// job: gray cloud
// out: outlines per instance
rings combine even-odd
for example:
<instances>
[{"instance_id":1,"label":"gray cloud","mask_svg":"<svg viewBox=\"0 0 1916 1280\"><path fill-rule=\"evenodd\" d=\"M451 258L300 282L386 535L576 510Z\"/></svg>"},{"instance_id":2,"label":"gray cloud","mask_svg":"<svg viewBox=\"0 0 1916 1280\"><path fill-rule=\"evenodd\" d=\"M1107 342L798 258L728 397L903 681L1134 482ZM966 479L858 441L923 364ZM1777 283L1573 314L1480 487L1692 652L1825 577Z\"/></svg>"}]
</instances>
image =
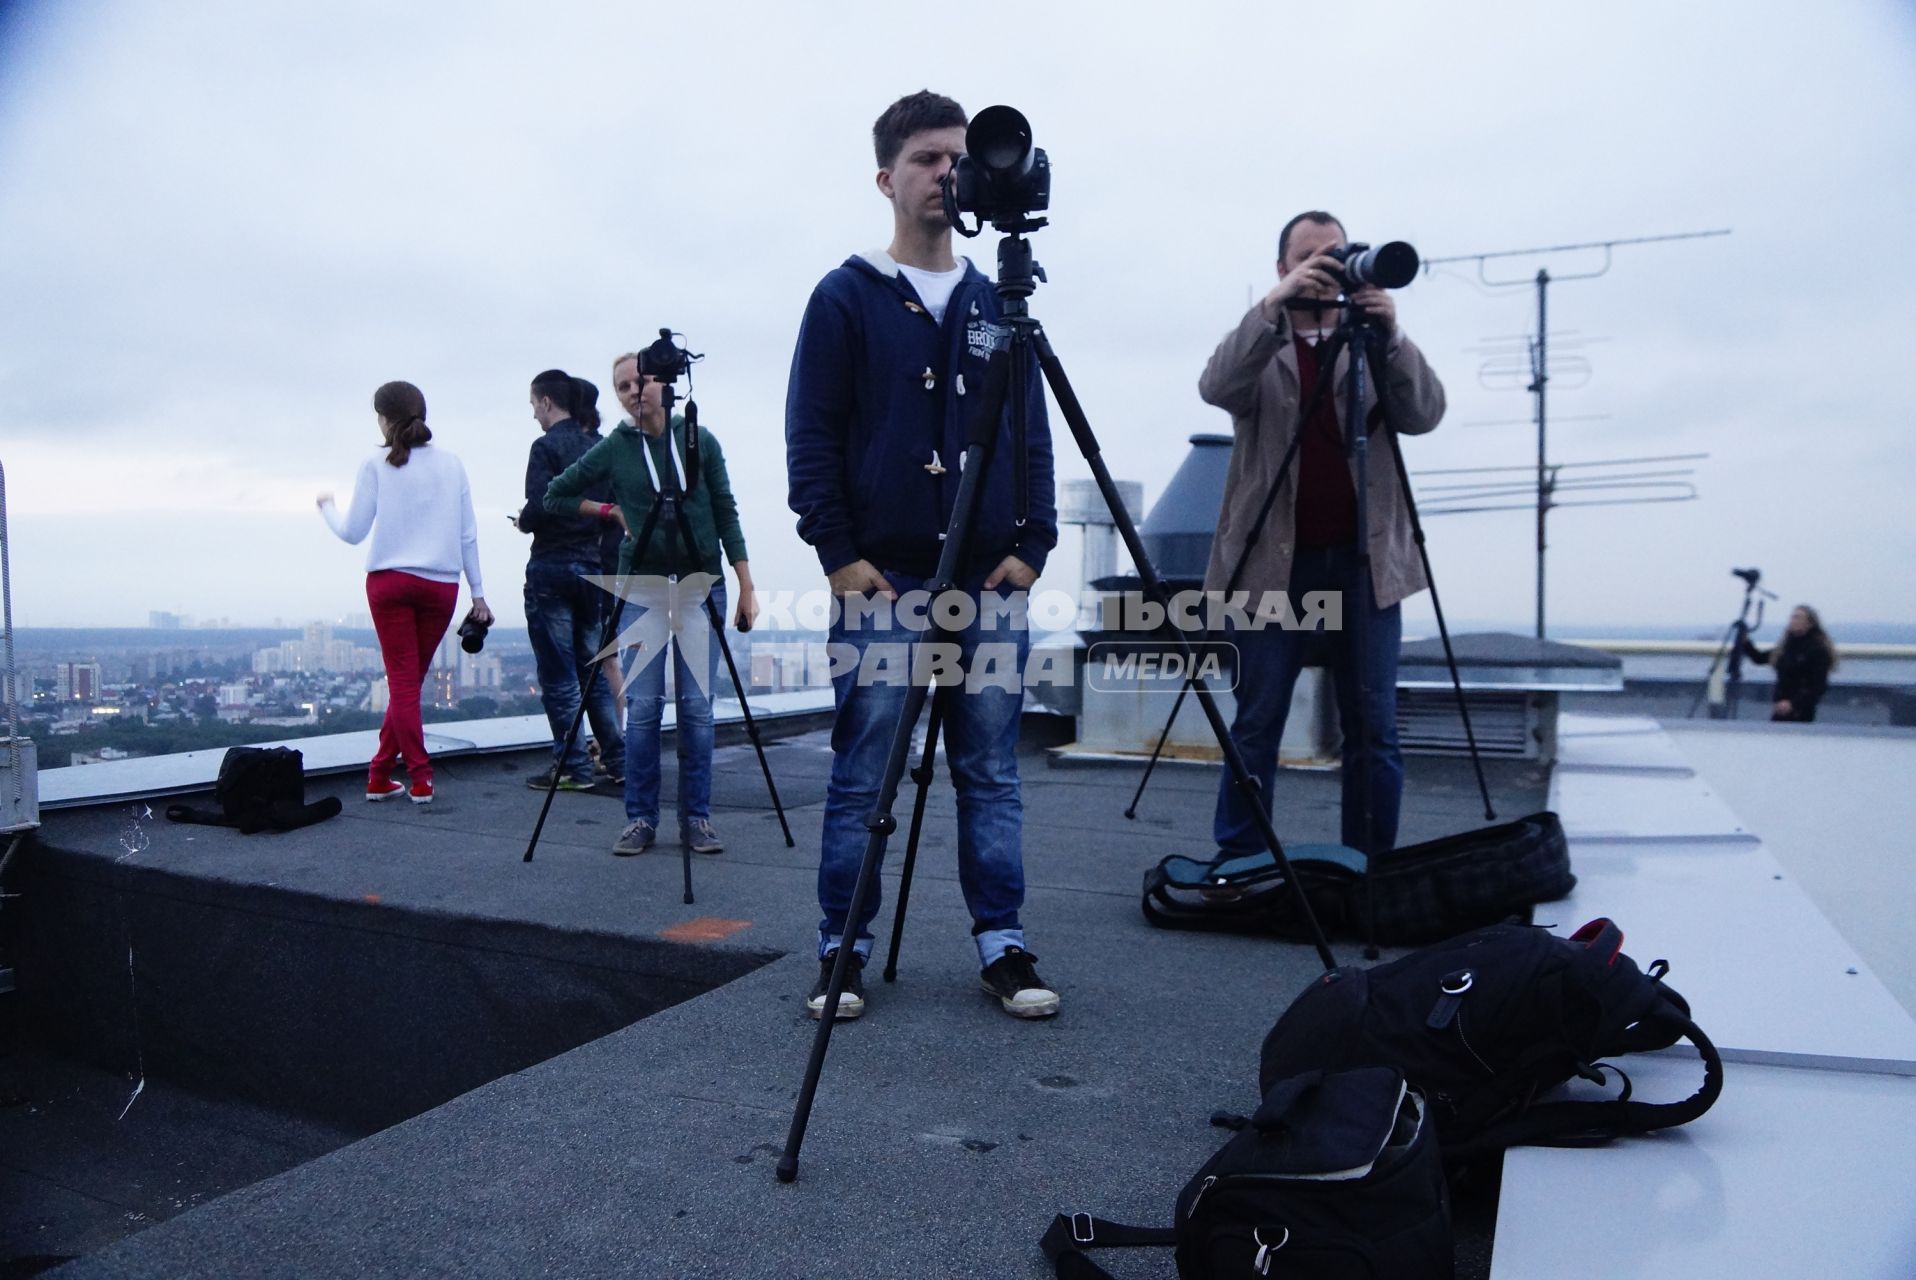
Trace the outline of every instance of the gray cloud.
<instances>
[{"instance_id":1,"label":"gray cloud","mask_svg":"<svg viewBox=\"0 0 1916 1280\"><path fill-rule=\"evenodd\" d=\"M871 187L870 120L894 96L929 83L976 107L1007 100L1027 111L1056 164L1055 226L1036 238L1052 282L1035 299L1117 471L1158 491L1196 430L1229 430L1193 389L1211 346L1270 280L1275 228L1298 207L1331 207L1360 235L1410 238L1434 255L1732 225L1731 239L1620 251L1608 276L1553 289L1552 323L1586 337L1590 384L1553 396L1553 413L1610 417L1552 431L1561 459L1707 450L1700 503L1559 513L1553 520L1553 618L1669 622L1713 617L1726 564L1765 555L1837 618L1907 615L1916 537L1902 520L1908 413L1884 377L1912 336L1906 283L1916 258L1900 231L1916 160L1911 18L1899 5L1851 6L1818 16L1812 41L1797 7L1626 3L1572 14L1535 6L1391 6L1344 27L1272 5L1209 5L1166 22L1156 10L985 4L934 35L902 34L895 8L744 6L659 25L637 11L564 5L529 13L353 4L296 14L264 6L37 6L7 43L0 109L0 324L1 454L21 510L15 596L41 624L138 621L150 607L256 618L358 612L357 553L337 546L309 512L272 513L287 495L345 486L372 438L370 390L400 376L425 388L440 438L465 459L479 497L489 590L511 617L525 543L503 523L522 489L528 375L556 363L609 385L608 359L669 322L711 357L698 373L704 418L725 440L761 585L810 586L818 575L784 505L782 402L792 337L809 288L845 255L888 238L888 211ZM1409 449L1412 467L1521 464L1535 452L1525 428L1459 429L1469 419L1524 417L1526 397L1478 386L1481 339L1528 332L1532 298L1433 275L1403 293L1403 320L1451 386L1452 421ZM1432 521L1438 575L1453 614L1522 620L1530 613L1530 528L1519 513ZM141 518L55 516L63 497L108 456L137 471ZM168 466L173 455L227 457L225 469ZM1088 474L1066 446L1060 475ZM990 237L965 249L989 268ZM1063 555L1048 579L1074 586Z\"/></svg>"}]
</instances>

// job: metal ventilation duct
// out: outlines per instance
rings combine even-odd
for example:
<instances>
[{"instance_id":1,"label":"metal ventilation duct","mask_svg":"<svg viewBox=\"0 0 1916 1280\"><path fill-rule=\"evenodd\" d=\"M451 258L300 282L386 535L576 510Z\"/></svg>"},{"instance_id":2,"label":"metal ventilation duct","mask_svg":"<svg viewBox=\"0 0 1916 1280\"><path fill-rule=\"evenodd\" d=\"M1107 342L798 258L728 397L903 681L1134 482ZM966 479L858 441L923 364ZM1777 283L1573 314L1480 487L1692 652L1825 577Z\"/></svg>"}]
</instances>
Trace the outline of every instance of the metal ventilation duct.
<instances>
[{"instance_id":1,"label":"metal ventilation duct","mask_svg":"<svg viewBox=\"0 0 1916 1280\"><path fill-rule=\"evenodd\" d=\"M1234 437L1225 434L1201 433L1190 436L1191 450L1140 527L1141 539L1160 576L1173 587L1197 585L1203 579L1220 513Z\"/></svg>"}]
</instances>

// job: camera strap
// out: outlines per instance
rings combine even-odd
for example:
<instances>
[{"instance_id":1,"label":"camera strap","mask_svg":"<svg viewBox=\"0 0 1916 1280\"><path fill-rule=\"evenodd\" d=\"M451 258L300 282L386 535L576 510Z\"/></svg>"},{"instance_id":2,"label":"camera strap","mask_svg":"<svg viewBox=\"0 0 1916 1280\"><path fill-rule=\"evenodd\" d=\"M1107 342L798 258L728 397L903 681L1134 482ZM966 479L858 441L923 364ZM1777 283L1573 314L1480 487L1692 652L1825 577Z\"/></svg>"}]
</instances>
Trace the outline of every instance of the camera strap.
<instances>
[{"instance_id":1,"label":"camera strap","mask_svg":"<svg viewBox=\"0 0 1916 1280\"><path fill-rule=\"evenodd\" d=\"M651 456L650 445L651 437L646 436L641 428L641 450L650 482L655 493L663 493L658 474ZM673 468L675 481L679 492L684 493L686 489L684 468L681 464L681 457L672 453L672 435L669 423L665 436L668 458Z\"/></svg>"}]
</instances>

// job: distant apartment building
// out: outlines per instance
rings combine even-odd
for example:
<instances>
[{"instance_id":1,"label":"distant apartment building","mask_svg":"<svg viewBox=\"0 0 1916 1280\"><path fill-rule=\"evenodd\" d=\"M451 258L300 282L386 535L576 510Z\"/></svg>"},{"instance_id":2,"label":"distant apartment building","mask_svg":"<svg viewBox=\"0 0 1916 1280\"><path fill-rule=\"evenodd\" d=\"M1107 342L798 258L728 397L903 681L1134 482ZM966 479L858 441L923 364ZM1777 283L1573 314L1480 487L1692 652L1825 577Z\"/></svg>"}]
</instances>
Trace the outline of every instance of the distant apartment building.
<instances>
[{"instance_id":1,"label":"distant apartment building","mask_svg":"<svg viewBox=\"0 0 1916 1280\"><path fill-rule=\"evenodd\" d=\"M57 689L60 700L66 702L79 702L90 701L100 696L103 685L100 663L94 662L62 662L57 665L56 672Z\"/></svg>"},{"instance_id":2,"label":"distant apartment building","mask_svg":"<svg viewBox=\"0 0 1916 1280\"><path fill-rule=\"evenodd\" d=\"M178 630L192 625L190 616L164 611L149 611L149 625L150 629Z\"/></svg>"},{"instance_id":3,"label":"distant apartment building","mask_svg":"<svg viewBox=\"0 0 1916 1280\"><path fill-rule=\"evenodd\" d=\"M776 692L826 686L830 684L829 652L826 643L813 641L778 641L753 645L750 654L750 679L754 688Z\"/></svg>"},{"instance_id":4,"label":"distant apartment building","mask_svg":"<svg viewBox=\"0 0 1916 1280\"><path fill-rule=\"evenodd\" d=\"M380 670L381 664L379 650L335 638L330 624L308 623L300 639L283 641L275 647L256 651L252 660L252 671L258 675L279 674L323 673L348 674Z\"/></svg>"},{"instance_id":5,"label":"distant apartment building","mask_svg":"<svg viewBox=\"0 0 1916 1280\"><path fill-rule=\"evenodd\" d=\"M369 688L367 700L367 711L384 714L390 704L390 690L388 680L382 676L372 682Z\"/></svg>"}]
</instances>

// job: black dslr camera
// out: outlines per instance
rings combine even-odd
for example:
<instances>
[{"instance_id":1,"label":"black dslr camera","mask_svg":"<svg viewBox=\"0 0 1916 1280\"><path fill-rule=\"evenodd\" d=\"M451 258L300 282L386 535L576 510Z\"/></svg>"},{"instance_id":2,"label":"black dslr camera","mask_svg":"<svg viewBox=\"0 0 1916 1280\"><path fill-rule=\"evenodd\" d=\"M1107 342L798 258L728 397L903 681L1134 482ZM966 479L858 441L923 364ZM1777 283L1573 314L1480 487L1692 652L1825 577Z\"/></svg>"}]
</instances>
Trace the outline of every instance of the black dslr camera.
<instances>
[{"instance_id":1,"label":"black dslr camera","mask_svg":"<svg viewBox=\"0 0 1916 1280\"><path fill-rule=\"evenodd\" d=\"M940 181L946 218L963 236L977 236L987 220L1007 233L1034 230L1046 224L1046 220L1028 215L1048 208L1051 170L1045 150L1033 146L1031 129L1024 115L1012 107L1000 105L986 108L971 120L966 132L966 152ZM977 215L978 224L967 230L959 214L967 212Z\"/></svg>"},{"instance_id":2,"label":"black dslr camera","mask_svg":"<svg viewBox=\"0 0 1916 1280\"><path fill-rule=\"evenodd\" d=\"M482 650L491 622L480 622L476 617L468 615L459 628L457 633L460 638L461 647L466 653L475 654Z\"/></svg>"},{"instance_id":3,"label":"black dslr camera","mask_svg":"<svg viewBox=\"0 0 1916 1280\"><path fill-rule=\"evenodd\" d=\"M1374 247L1361 241L1327 249L1325 254L1339 261L1342 266L1340 281L1346 290L1368 285L1389 289L1403 288L1414 280L1420 267L1420 258L1413 246L1406 242L1396 241Z\"/></svg>"},{"instance_id":4,"label":"black dslr camera","mask_svg":"<svg viewBox=\"0 0 1916 1280\"><path fill-rule=\"evenodd\" d=\"M689 377L691 364L704 358L702 353L693 353L674 342L675 332L663 326L659 331L659 338L638 352L638 367L641 375L653 377L661 385L663 407L669 413L677 397L674 384L682 376Z\"/></svg>"}]
</instances>

